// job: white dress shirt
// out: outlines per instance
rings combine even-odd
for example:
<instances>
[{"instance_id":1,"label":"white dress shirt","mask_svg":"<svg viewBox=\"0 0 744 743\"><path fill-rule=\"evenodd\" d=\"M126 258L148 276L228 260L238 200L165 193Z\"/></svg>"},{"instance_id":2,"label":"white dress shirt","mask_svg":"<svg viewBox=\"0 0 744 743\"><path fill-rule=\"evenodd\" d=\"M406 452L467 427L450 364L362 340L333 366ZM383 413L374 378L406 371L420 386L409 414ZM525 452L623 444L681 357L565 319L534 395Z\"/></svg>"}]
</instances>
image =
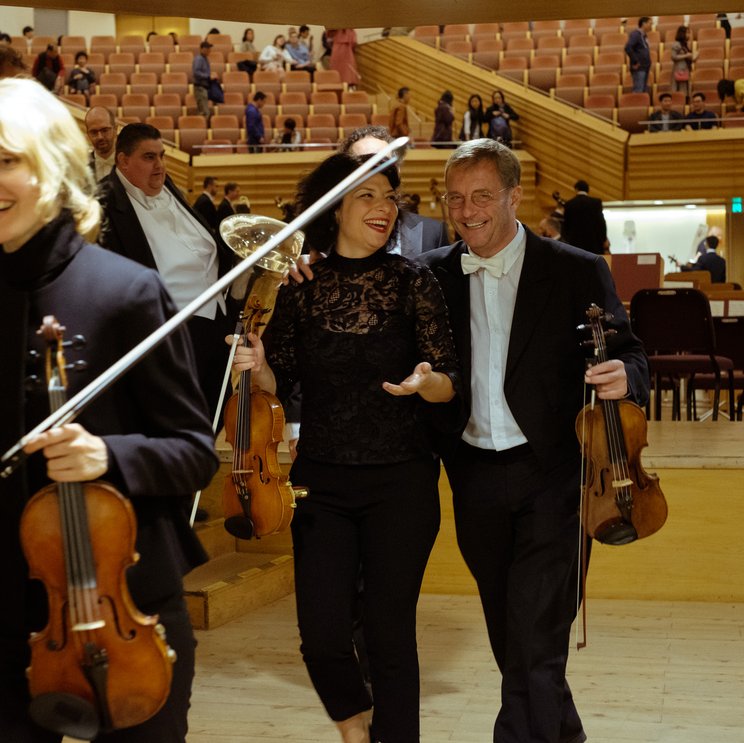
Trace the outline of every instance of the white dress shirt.
<instances>
[{"instance_id":1,"label":"white dress shirt","mask_svg":"<svg viewBox=\"0 0 744 743\"><path fill-rule=\"evenodd\" d=\"M472 400L471 415L462 437L465 442L478 448L501 451L526 443L526 438L512 415L504 395L504 379L516 296L525 254L526 234L522 225L517 221L517 232L513 240L497 254L504 260L504 275L496 279L483 268L470 275L471 382Z\"/></svg>"},{"instance_id":2,"label":"white dress shirt","mask_svg":"<svg viewBox=\"0 0 744 743\"><path fill-rule=\"evenodd\" d=\"M157 196L148 196L140 189L132 184L117 169L116 173L125 189L149 244L158 270L179 311L211 286L218 278L218 256L215 241L204 226L189 213L165 185ZM224 299L221 295L209 301L195 312L196 316L214 320L218 304L224 313L226 309Z\"/></svg>"},{"instance_id":3,"label":"white dress shirt","mask_svg":"<svg viewBox=\"0 0 744 743\"><path fill-rule=\"evenodd\" d=\"M96 181L99 182L105 177L109 175L115 164L115 147L107 158L101 158L94 150L94 164Z\"/></svg>"}]
</instances>

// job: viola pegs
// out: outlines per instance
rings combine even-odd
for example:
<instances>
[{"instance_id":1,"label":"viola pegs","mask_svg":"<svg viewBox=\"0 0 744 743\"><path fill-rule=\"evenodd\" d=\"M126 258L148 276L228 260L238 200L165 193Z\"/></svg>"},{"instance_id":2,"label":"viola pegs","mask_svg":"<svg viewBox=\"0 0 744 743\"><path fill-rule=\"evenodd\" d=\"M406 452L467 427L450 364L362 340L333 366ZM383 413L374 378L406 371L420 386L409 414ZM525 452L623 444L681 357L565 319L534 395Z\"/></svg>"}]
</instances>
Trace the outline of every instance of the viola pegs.
<instances>
[{"instance_id":1,"label":"viola pegs","mask_svg":"<svg viewBox=\"0 0 744 743\"><path fill-rule=\"evenodd\" d=\"M27 353L27 358L30 362L34 363L39 361L42 357L40 353L34 349L29 349Z\"/></svg>"},{"instance_id":2,"label":"viola pegs","mask_svg":"<svg viewBox=\"0 0 744 743\"><path fill-rule=\"evenodd\" d=\"M86 370L88 366L87 362L83 360L77 360L77 361L65 365L65 369L69 371L73 371L78 372Z\"/></svg>"},{"instance_id":3,"label":"viola pegs","mask_svg":"<svg viewBox=\"0 0 744 743\"><path fill-rule=\"evenodd\" d=\"M33 374L26 377L24 381L24 388L27 392L31 392L40 387L42 383L41 378L37 375Z\"/></svg>"},{"instance_id":4,"label":"viola pegs","mask_svg":"<svg viewBox=\"0 0 744 743\"><path fill-rule=\"evenodd\" d=\"M84 336L80 334L77 334L70 339L63 341L63 347L67 348L71 348L74 350L80 350L86 347L87 342Z\"/></svg>"}]
</instances>

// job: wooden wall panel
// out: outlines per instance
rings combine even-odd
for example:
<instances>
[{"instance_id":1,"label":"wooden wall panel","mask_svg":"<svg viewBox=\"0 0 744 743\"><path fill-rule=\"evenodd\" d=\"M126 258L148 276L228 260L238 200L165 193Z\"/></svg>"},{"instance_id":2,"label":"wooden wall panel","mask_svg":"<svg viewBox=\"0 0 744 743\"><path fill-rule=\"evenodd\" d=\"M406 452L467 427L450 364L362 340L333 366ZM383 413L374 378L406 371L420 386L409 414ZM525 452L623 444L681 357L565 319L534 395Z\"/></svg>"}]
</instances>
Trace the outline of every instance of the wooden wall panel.
<instances>
[{"instance_id":1,"label":"wooden wall panel","mask_svg":"<svg viewBox=\"0 0 744 743\"><path fill-rule=\"evenodd\" d=\"M519 114L518 135L522 145L536 160L536 196L546 206L552 202L550 194L557 189L565 196L571 196L573 183L579 178L589 180L593 192L605 200L617 200L623 198L625 158L625 147L628 137L627 133L593 116L531 90L512 80L482 69L406 37L393 37L363 45L358 49L357 58L365 86L373 92L379 90L394 91L403 86L411 87L411 104L421 115L433 120L433 111L442 92L448 88L455 96L456 122L455 135L459 129L469 96L477 92L488 106L493 89L502 89L506 98Z\"/></svg>"}]
</instances>

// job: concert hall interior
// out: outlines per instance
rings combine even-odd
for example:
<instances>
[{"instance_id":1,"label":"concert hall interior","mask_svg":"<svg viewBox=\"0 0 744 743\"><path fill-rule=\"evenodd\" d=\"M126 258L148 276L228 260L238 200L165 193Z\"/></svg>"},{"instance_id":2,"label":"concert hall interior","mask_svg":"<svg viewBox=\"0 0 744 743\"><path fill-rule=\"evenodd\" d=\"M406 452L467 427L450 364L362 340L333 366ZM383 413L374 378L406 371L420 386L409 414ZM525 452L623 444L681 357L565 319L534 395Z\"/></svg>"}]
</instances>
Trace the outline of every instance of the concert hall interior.
<instances>
[{"instance_id":1,"label":"concert hall interior","mask_svg":"<svg viewBox=\"0 0 744 743\"><path fill-rule=\"evenodd\" d=\"M284 220L298 181L358 125L387 125L400 88L409 87L408 118L412 142L401 168L401 190L424 217L446 220L444 166L453 150L431 146L436 110L444 90L454 97L453 149L470 96L480 94L486 108L497 89L519 115L511 124L512 148L522 168L522 199L517 218L535 232L571 198L580 179L603 204L609 250L604 256L625 309L639 290L698 290L704 296L719 345L715 354L733 358L733 398L723 371L717 410L712 375L697 383L684 373L652 393L643 466L658 477L669 508L668 519L658 533L621 547L594 543L587 580L585 626L580 611L572 634L567 676L590 743L741 742L744 725L744 539L744 421L740 410L744 386L744 101L718 101L717 79L744 79L744 12L728 12L729 35L712 0L609 1L592 5L582 0L521 2L349 1L251 3L229 0L207 9L195 0L152 0L146 5L128 0L42 0L33 6L0 7L0 32L8 33L30 68L37 54L60 37L65 68L72 69L75 52L85 50L97 78L96 100L60 91L83 132L87 103L115 108L118 126L149 118L162 129L168 175L193 205L207 176L217 178L220 203L224 184L238 184L243 204L253 214ZM291 531L249 540L235 538L224 529L222 488L234 461L223 430L216 439L221 468L200 499L209 517L194 527L211 560L185 577L186 599L198 642L189 724L188 743L328 742L338 739L303 667L295 610ZM421 741L490 741L499 698L500 675L491 653L476 585L457 547L451 489L443 468L440 480L441 527L426 569L418 607L417 632L421 681ZM258 57L240 50L244 29L254 28L257 51L296 23L310 24L315 62L321 57L323 28L355 27L357 85L285 75L254 78L236 65ZM652 131L650 118L673 79L670 53L678 26L693 29L692 93L701 89L721 125L708 130ZM210 121L198 115L190 64L206 34L215 45L209 58L224 86L225 102L212 104ZM623 41L645 13L651 15L649 93L635 93ZM697 245L711 233L719 236L716 252L726 260L725 283L711 283L710 272L693 270ZM258 89L270 95L261 113L267 145L250 152L243 111ZM301 134L301 146L282 146L282 122L291 116ZM683 116L694 115L684 93L675 92L673 107ZM685 329L691 318L671 315L656 322ZM278 453L285 474L292 462L285 442ZM36 41L20 36L23 26L34 26ZM575 649L585 629L588 647Z\"/></svg>"}]
</instances>

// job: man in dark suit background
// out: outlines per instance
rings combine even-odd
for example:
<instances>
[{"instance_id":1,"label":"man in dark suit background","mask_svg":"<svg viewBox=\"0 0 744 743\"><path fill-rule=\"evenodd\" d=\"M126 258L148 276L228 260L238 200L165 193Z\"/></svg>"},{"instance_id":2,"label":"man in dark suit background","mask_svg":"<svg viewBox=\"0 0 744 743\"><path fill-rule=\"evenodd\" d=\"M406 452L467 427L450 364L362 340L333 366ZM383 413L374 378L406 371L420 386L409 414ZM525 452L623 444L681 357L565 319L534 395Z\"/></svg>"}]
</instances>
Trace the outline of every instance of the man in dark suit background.
<instances>
[{"instance_id":1,"label":"man in dark suit background","mask_svg":"<svg viewBox=\"0 0 744 743\"><path fill-rule=\"evenodd\" d=\"M573 424L584 403L584 384L593 385L600 398L645 400L648 393L647 361L640 342L633 336L604 259L573 247L534 235L515 219L522 195L519 161L507 147L487 138L464 143L448 160L445 176L450 219L463 241L423 254L419 259L433 270L444 292L464 377L466 414L452 407L452 435L441 438L440 448L452 489L458 545L478 584L492 648L502 675L502 705L495 722L494 741L516 743L580 743L587 739L565 678L570 628L575 612L580 527L578 513L581 458ZM592 302L615 315L608 325L618 332L608 339L610 359L585 372L585 359L576 330Z\"/></svg>"},{"instance_id":2,"label":"man in dark suit background","mask_svg":"<svg viewBox=\"0 0 744 743\"><path fill-rule=\"evenodd\" d=\"M599 255L605 252L607 245L607 235L606 226L601 199L588 196L589 186L585 180L578 180L575 185L576 196L565 203L564 211L564 220L561 238L563 242Z\"/></svg>"},{"instance_id":3,"label":"man in dark suit background","mask_svg":"<svg viewBox=\"0 0 744 743\"><path fill-rule=\"evenodd\" d=\"M121 130L116 143L116 169L102 181L99 198L103 208L102 230L99 236L99 245L159 271L178 308L184 307L229 269L234 257L224 243L215 240L208 226L188 204L179 190L167 175L162 141L159 130L147 124L129 124ZM202 307L187 323L194 348L198 378L212 415L215 414L229 351L223 339L232 332L234 323L223 297L219 296Z\"/></svg>"},{"instance_id":4,"label":"man in dark suit background","mask_svg":"<svg viewBox=\"0 0 744 743\"><path fill-rule=\"evenodd\" d=\"M235 205L241 196L239 184L234 182L227 182L224 187L224 197L217 208L218 227L221 222L227 217L236 213Z\"/></svg>"},{"instance_id":5,"label":"man in dark suit background","mask_svg":"<svg viewBox=\"0 0 744 743\"><path fill-rule=\"evenodd\" d=\"M704 239L705 252L699 253L695 262L679 267L683 271L709 271L711 275L711 283L725 283L726 279L726 263L725 259L717 254L716 250L719 244L719 239L714 235L709 235Z\"/></svg>"},{"instance_id":6,"label":"man in dark suit background","mask_svg":"<svg viewBox=\"0 0 744 743\"><path fill-rule=\"evenodd\" d=\"M214 198L218 194L217 178L210 176L206 176L203 182L203 191L193 204L193 208L203 219L210 227L215 235L219 225L219 220L216 207L214 203Z\"/></svg>"}]
</instances>

